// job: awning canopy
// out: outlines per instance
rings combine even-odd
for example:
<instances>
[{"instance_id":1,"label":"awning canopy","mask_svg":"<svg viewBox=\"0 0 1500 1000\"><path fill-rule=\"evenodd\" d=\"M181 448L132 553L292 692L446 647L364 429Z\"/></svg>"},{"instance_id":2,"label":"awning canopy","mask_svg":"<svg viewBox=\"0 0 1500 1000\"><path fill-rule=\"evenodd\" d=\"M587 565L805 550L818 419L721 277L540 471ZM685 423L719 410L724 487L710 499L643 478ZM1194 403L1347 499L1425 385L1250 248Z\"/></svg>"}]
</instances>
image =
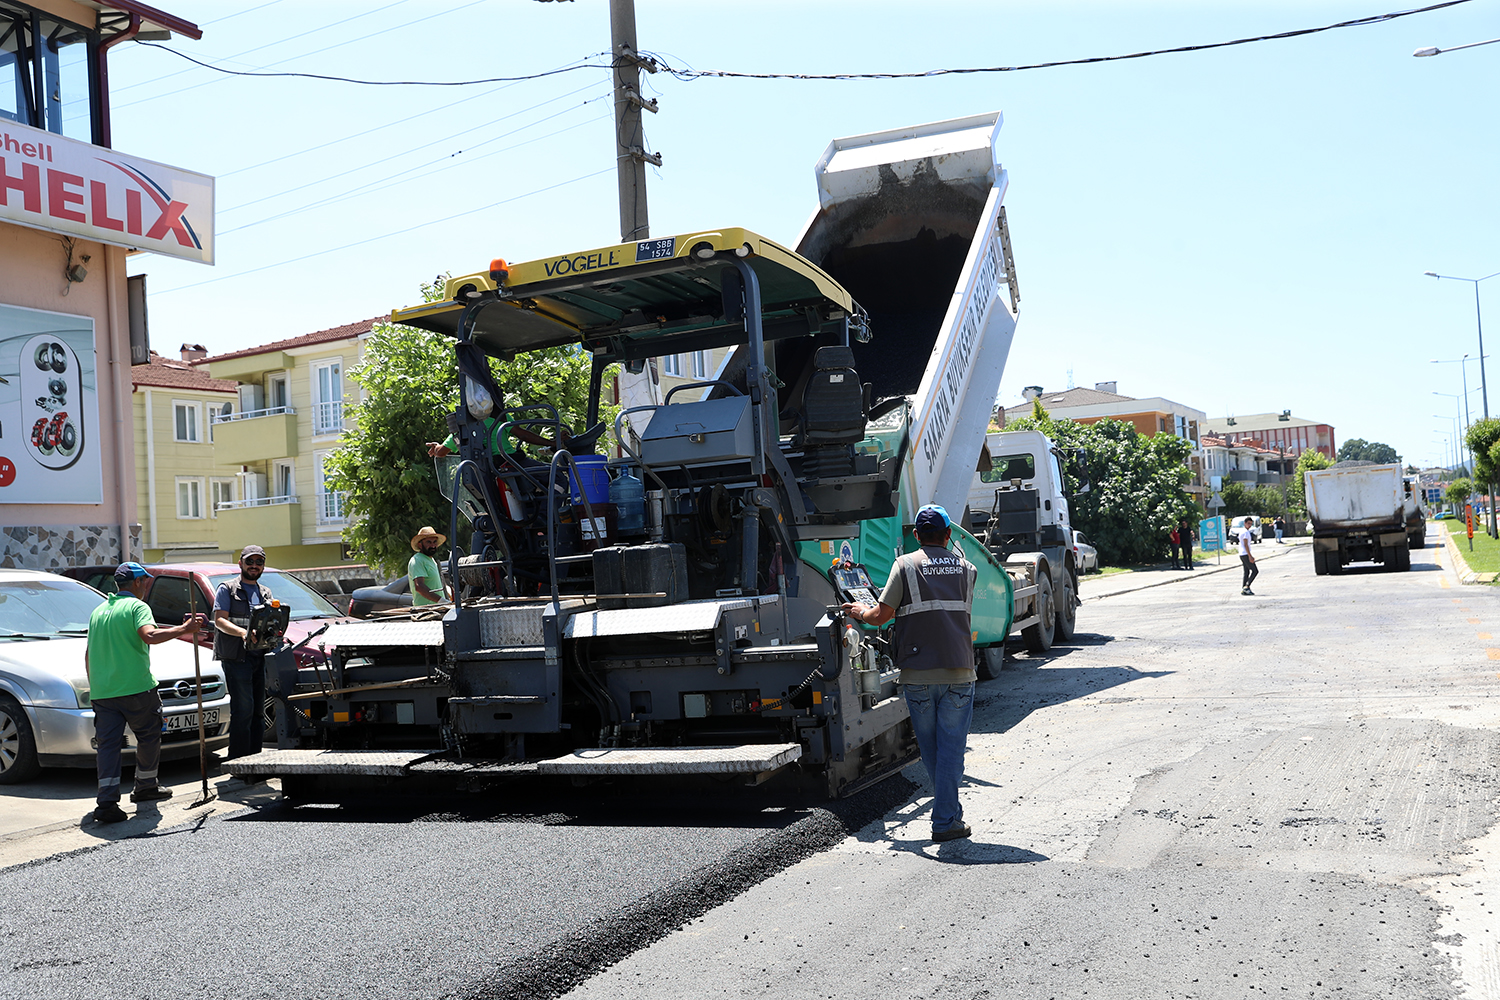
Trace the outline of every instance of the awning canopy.
<instances>
[{"instance_id":1,"label":"awning canopy","mask_svg":"<svg viewBox=\"0 0 1500 1000\"><path fill-rule=\"evenodd\" d=\"M817 266L777 243L744 229L728 229L616 245L512 265L502 277L497 298L478 312L471 337L488 354L502 357L572 343L617 358L647 357L734 343L743 338L743 323L725 316L724 272L735 270L727 254L743 257L758 277L766 338L816 332L824 325L862 316L849 293ZM456 337L465 306L474 296L497 290L488 272L447 280L442 301L392 311L392 321Z\"/></svg>"}]
</instances>

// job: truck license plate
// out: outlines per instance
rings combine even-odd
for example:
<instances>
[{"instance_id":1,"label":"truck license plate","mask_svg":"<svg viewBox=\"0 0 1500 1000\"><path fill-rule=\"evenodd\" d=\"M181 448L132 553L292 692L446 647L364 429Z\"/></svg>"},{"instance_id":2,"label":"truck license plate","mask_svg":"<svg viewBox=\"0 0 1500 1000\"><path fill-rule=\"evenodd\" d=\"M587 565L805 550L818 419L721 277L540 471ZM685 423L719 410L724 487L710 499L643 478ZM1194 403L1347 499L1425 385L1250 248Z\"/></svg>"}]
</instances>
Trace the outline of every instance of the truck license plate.
<instances>
[{"instance_id":1,"label":"truck license plate","mask_svg":"<svg viewBox=\"0 0 1500 1000\"><path fill-rule=\"evenodd\" d=\"M163 732L166 733L187 730L196 730L198 726L198 713L188 713L179 715L167 716L164 721ZM218 725L220 709L209 709L204 712L204 726L208 727Z\"/></svg>"}]
</instances>

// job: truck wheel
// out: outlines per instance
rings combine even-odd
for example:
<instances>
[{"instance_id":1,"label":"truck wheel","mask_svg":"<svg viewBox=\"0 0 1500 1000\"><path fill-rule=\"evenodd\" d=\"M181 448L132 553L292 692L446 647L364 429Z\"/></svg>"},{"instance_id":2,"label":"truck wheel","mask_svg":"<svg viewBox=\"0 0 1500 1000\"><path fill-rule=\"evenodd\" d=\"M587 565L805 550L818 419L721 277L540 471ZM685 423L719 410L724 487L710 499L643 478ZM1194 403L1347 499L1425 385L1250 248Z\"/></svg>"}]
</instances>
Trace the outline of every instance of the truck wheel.
<instances>
[{"instance_id":1,"label":"truck wheel","mask_svg":"<svg viewBox=\"0 0 1500 1000\"><path fill-rule=\"evenodd\" d=\"M1315 549L1313 553L1313 562L1315 574L1320 576L1324 575L1328 572L1326 555L1323 551Z\"/></svg>"},{"instance_id":2,"label":"truck wheel","mask_svg":"<svg viewBox=\"0 0 1500 1000\"><path fill-rule=\"evenodd\" d=\"M1054 606L1052 586L1049 575L1042 574L1038 582L1037 605L1038 622L1022 631L1022 639L1028 651L1034 653L1044 653L1050 649L1053 642L1056 612Z\"/></svg>"},{"instance_id":3,"label":"truck wheel","mask_svg":"<svg viewBox=\"0 0 1500 1000\"><path fill-rule=\"evenodd\" d=\"M1393 569L1398 572L1409 571L1411 567L1411 561L1410 550L1407 546L1398 546L1394 547L1395 557Z\"/></svg>"},{"instance_id":4,"label":"truck wheel","mask_svg":"<svg viewBox=\"0 0 1500 1000\"><path fill-rule=\"evenodd\" d=\"M1066 571L1063 577L1062 592L1056 604L1055 633L1055 640L1065 643L1070 642L1075 634L1077 609L1075 605L1076 584L1072 574Z\"/></svg>"},{"instance_id":5,"label":"truck wheel","mask_svg":"<svg viewBox=\"0 0 1500 1000\"><path fill-rule=\"evenodd\" d=\"M1343 567L1341 562L1342 554L1340 551L1331 551L1325 553L1325 563L1328 575L1337 575L1341 573Z\"/></svg>"},{"instance_id":6,"label":"truck wheel","mask_svg":"<svg viewBox=\"0 0 1500 1000\"><path fill-rule=\"evenodd\" d=\"M18 703L9 697L0 697L0 784L15 784L30 780L39 773L40 767L36 751L35 739L28 717Z\"/></svg>"},{"instance_id":7,"label":"truck wheel","mask_svg":"<svg viewBox=\"0 0 1500 1000\"><path fill-rule=\"evenodd\" d=\"M1423 532L1414 532L1409 535L1409 548L1414 549L1420 549L1425 548L1426 543L1425 538L1425 531Z\"/></svg>"},{"instance_id":8,"label":"truck wheel","mask_svg":"<svg viewBox=\"0 0 1500 1000\"><path fill-rule=\"evenodd\" d=\"M977 676L982 680L992 680L998 678L1003 669L1004 651L1004 645L975 650Z\"/></svg>"}]
</instances>

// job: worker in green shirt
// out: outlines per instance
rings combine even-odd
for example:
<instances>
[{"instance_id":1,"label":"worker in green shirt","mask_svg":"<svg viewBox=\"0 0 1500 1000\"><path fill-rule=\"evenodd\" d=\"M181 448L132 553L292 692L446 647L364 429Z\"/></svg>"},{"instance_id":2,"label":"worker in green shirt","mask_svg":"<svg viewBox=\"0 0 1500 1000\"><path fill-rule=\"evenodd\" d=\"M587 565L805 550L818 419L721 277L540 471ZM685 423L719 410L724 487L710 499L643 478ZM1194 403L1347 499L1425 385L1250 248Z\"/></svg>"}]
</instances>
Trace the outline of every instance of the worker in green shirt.
<instances>
[{"instance_id":1,"label":"worker in green shirt","mask_svg":"<svg viewBox=\"0 0 1500 1000\"><path fill-rule=\"evenodd\" d=\"M118 590L94 610L90 618L85 659L96 732L98 789L94 820L111 824L128 818L119 805L123 745L127 726L134 732L137 743L132 801L137 803L167 799L173 792L158 785L158 768L164 719L157 684L152 674L148 648L206 627L206 615L188 615L181 626L159 627L144 599L153 577L138 562L124 562L114 571Z\"/></svg>"},{"instance_id":2,"label":"worker in green shirt","mask_svg":"<svg viewBox=\"0 0 1500 1000\"><path fill-rule=\"evenodd\" d=\"M435 556L440 545L446 542L446 536L437 532L430 526L424 526L411 540L411 546L415 553L408 562L408 575L414 607L450 602L451 598L444 584Z\"/></svg>"}]
</instances>

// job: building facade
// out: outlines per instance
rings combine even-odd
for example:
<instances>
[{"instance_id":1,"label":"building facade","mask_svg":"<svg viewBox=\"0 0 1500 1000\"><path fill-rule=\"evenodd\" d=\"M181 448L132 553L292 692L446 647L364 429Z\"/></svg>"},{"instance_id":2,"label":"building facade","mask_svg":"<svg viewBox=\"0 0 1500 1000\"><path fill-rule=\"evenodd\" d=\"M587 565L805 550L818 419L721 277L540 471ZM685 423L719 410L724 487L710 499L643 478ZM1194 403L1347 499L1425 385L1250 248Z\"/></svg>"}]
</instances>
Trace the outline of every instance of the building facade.
<instances>
[{"instance_id":1,"label":"building facade","mask_svg":"<svg viewBox=\"0 0 1500 1000\"><path fill-rule=\"evenodd\" d=\"M196 26L138 3L0 0L0 566L46 569L110 564L141 555L130 371L132 360L147 361L143 280L127 278L127 248L213 263L213 179L112 150L106 70L110 47L137 35L202 37Z\"/></svg>"},{"instance_id":2,"label":"building facade","mask_svg":"<svg viewBox=\"0 0 1500 1000\"><path fill-rule=\"evenodd\" d=\"M332 567L348 560L341 536L347 521L343 495L326 487L324 463L352 422L352 388L345 374L362 361L366 339L382 316L199 361L213 379L235 384L237 397L229 410L217 412L212 421L215 463L236 469L236 499L216 505L219 547L235 553L249 543L263 546L269 563L281 568Z\"/></svg>"},{"instance_id":3,"label":"building facade","mask_svg":"<svg viewBox=\"0 0 1500 1000\"><path fill-rule=\"evenodd\" d=\"M1094 389L1076 388L1046 394L1037 387L1028 387L1024 394L1028 397L1025 403L1004 409L1006 423L1032 414L1035 401L1039 399L1043 407L1053 419L1066 419L1088 424L1107 418L1129 423L1142 435L1172 434L1189 442L1194 447L1186 462L1194 475L1187 489L1200 495L1205 487L1203 456L1200 444L1201 429L1205 418L1204 412L1162 397L1134 398L1115 392L1116 383L1100 383Z\"/></svg>"},{"instance_id":4,"label":"building facade","mask_svg":"<svg viewBox=\"0 0 1500 1000\"><path fill-rule=\"evenodd\" d=\"M1293 416L1288 410L1280 413L1267 413L1211 419L1204 422L1204 430L1214 434L1229 443L1254 442L1274 453L1294 459L1306 450L1315 450L1333 460L1336 456L1337 447L1333 425Z\"/></svg>"},{"instance_id":5,"label":"building facade","mask_svg":"<svg viewBox=\"0 0 1500 1000\"><path fill-rule=\"evenodd\" d=\"M236 383L212 378L204 369L191 363L205 355L201 347L183 345L180 361L151 352L149 364L132 366L134 442L138 510L143 523L142 558L146 562L233 561L235 555L221 547L218 536L218 506L238 499L238 467L221 464L216 454L214 417L232 409L238 398Z\"/></svg>"}]
</instances>

